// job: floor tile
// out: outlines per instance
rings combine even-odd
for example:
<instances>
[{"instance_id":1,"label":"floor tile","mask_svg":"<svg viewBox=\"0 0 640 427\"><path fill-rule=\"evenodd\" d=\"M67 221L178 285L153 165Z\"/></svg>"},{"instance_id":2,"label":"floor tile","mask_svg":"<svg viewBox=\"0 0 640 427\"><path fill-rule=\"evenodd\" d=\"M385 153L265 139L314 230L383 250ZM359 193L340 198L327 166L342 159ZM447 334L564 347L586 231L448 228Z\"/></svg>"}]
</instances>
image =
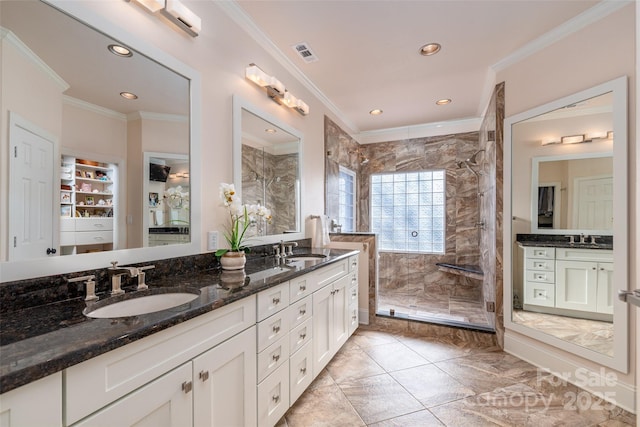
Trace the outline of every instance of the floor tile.
<instances>
[{"instance_id":1,"label":"floor tile","mask_svg":"<svg viewBox=\"0 0 640 427\"><path fill-rule=\"evenodd\" d=\"M439 427L444 426L432 413L427 410L423 410L417 412L372 424L369 424L369 427Z\"/></svg>"},{"instance_id":2,"label":"floor tile","mask_svg":"<svg viewBox=\"0 0 640 427\"><path fill-rule=\"evenodd\" d=\"M387 332L363 329L357 331L352 335L351 339L358 347L364 348L376 345L386 344L393 343L398 341L396 337L392 334Z\"/></svg>"},{"instance_id":3,"label":"floor tile","mask_svg":"<svg viewBox=\"0 0 640 427\"><path fill-rule=\"evenodd\" d=\"M498 347L487 347L483 348L471 343L456 343L448 342L443 339L426 339L421 337L407 336L399 336L398 339L404 344L429 361L436 362L467 356L481 352L492 351L498 350Z\"/></svg>"},{"instance_id":4,"label":"floor tile","mask_svg":"<svg viewBox=\"0 0 640 427\"><path fill-rule=\"evenodd\" d=\"M383 368L378 364L361 349L343 352L339 352L329 363L326 368L330 375L337 384L354 379L372 376L381 374L385 372Z\"/></svg>"},{"instance_id":5,"label":"floor tile","mask_svg":"<svg viewBox=\"0 0 640 427\"><path fill-rule=\"evenodd\" d=\"M337 385L330 385L305 391L295 404L293 405L285 415L285 419L287 427L318 427L325 426L329 427L338 426L364 426L365 424L348 400Z\"/></svg>"},{"instance_id":6,"label":"floor tile","mask_svg":"<svg viewBox=\"0 0 640 427\"><path fill-rule=\"evenodd\" d=\"M364 378L357 379L340 384L340 388L365 423L369 424L405 415L425 408L388 374L385 374Z\"/></svg>"},{"instance_id":7,"label":"floor tile","mask_svg":"<svg viewBox=\"0 0 640 427\"><path fill-rule=\"evenodd\" d=\"M430 362L400 342L378 345L365 348L364 351L377 363L385 370L389 372L410 368L430 363Z\"/></svg>"},{"instance_id":8,"label":"floor tile","mask_svg":"<svg viewBox=\"0 0 640 427\"><path fill-rule=\"evenodd\" d=\"M393 378L426 407L428 408L461 399L475 394L472 389L463 385L452 377L434 365L424 365L418 367L390 373Z\"/></svg>"}]
</instances>

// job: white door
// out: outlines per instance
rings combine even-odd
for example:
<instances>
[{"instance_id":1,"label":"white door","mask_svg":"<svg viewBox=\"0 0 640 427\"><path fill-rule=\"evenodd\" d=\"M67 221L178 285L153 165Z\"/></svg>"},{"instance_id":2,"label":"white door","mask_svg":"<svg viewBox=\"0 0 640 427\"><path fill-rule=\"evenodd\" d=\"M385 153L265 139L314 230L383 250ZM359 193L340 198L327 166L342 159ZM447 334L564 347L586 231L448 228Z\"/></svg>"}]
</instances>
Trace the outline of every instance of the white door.
<instances>
[{"instance_id":1,"label":"white door","mask_svg":"<svg viewBox=\"0 0 640 427\"><path fill-rule=\"evenodd\" d=\"M54 213L53 196L55 191L53 171L54 167L53 153L55 140L29 123L13 113L10 118L10 171L9 238L9 261L17 261L38 258L53 254L54 247L53 230Z\"/></svg>"},{"instance_id":2,"label":"white door","mask_svg":"<svg viewBox=\"0 0 640 427\"><path fill-rule=\"evenodd\" d=\"M577 218L576 229L602 230L608 230L612 229L613 223L613 177L598 177L596 178L580 178L576 179L576 191L577 199L574 206L578 206L574 211Z\"/></svg>"},{"instance_id":3,"label":"white door","mask_svg":"<svg viewBox=\"0 0 640 427\"><path fill-rule=\"evenodd\" d=\"M256 364L256 328L254 326L244 331L193 360L194 390L195 394L194 407L194 426L255 426L257 417Z\"/></svg>"}]
</instances>

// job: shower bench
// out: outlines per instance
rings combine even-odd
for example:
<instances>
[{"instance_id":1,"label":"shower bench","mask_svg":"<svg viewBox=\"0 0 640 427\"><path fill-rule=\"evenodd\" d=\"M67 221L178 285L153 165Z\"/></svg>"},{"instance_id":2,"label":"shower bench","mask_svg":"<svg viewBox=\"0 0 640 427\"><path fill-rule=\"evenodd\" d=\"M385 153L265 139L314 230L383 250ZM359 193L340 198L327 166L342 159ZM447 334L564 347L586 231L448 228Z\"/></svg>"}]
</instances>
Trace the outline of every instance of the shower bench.
<instances>
[{"instance_id":1,"label":"shower bench","mask_svg":"<svg viewBox=\"0 0 640 427\"><path fill-rule=\"evenodd\" d=\"M484 275L482 271L479 266L475 265L458 264L444 263L436 263L440 271L446 272L452 274L468 277L473 279L482 280Z\"/></svg>"}]
</instances>

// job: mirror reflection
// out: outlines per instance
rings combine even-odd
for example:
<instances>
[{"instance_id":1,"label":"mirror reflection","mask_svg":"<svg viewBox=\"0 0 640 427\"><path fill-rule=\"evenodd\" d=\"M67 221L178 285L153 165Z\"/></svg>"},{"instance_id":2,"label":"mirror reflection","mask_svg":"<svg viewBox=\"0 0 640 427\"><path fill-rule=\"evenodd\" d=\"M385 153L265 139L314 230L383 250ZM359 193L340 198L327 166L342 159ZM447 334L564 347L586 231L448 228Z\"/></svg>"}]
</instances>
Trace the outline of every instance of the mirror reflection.
<instances>
[{"instance_id":1,"label":"mirror reflection","mask_svg":"<svg viewBox=\"0 0 640 427\"><path fill-rule=\"evenodd\" d=\"M625 170L614 170L614 144L624 144L613 139L613 92L607 92L513 124L511 128L512 138L512 204L513 224L512 319L514 323L608 357L613 357L615 348L614 306L614 247L612 241L613 231L615 181L626 180ZM565 138L563 144L563 136L579 136L575 138ZM627 114L621 110L615 114Z\"/></svg>"},{"instance_id":2,"label":"mirror reflection","mask_svg":"<svg viewBox=\"0 0 640 427\"><path fill-rule=\"evenodd\" d=\"M300 228L299 216L300 204L299 175L300 138L288 132L281 127L243 108L241 112L242 145L241 150L241 175L242 179L241 192L243 203L250 204L257 204L267 207L271 212L273 218L270 223L258 219L250 231L253 236L265 236L299 232Z\"/></svg>"},{"instance_id":3,"label":"mirror reflection","mask_svg":"<svg viewBox=\"0 0 640 427\"><path fill-rule=\"evenodd\" d=\"M0 24L3 30L2 91L2 111L10 117L9 139L2 139L3 151L16 146L16 152L26 154L32 145L25 138L36 139L46 154L40 159L46 171L38 180L43 198L26 198L24 189L12 184L1 206L9 206L2 216L10 219L2 224L3 248L9 248L0 259L12 261L152 246L150 227L181 225L180 236L174 243L190 242L188 196L183 197L180 214L174 212L176 208L157 209L168 206L167 192L175 192L178 186L188 195L190 124L189 79L131 49L117 56L119 42L40 1L8 1L0 3ZM144 152L167 153L154 159L159 164L167 164L181 157L181 177L176 179L177 170L174 166L162 185L145 174L150 164L143 164ZM19 167L19 162L10 161L10 184L36 177L33 169ZM158 214L151 223L147 221L152 207ZM151 193L158 193L157 201L153 198ZM26 215L36 210L38 215Z\"/></svg>"}]
</instances>

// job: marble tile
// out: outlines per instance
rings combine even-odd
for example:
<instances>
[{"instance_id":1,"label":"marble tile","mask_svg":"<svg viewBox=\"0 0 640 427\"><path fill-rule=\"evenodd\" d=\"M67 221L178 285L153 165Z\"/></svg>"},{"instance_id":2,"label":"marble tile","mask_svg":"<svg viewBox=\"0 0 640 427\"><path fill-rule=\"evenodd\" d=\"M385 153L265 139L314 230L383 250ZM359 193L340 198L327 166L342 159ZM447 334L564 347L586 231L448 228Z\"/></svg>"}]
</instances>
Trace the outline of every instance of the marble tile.
<instances>
[{"instance_id":1,"label":"marble tile","mask_svg":"<svg viewBox=\"0 0 640 427\"><path fill-rule=\"evenodd\" d=\"M496 351L501 350L494 346L478 346L477 344L462 341L455 343L451 341L429 339L425 339L421 337L409 336L400 336L399 340L420 355L430 361L435 362L439 362L468 356L487 351Z\"/></svg>"},{"instance_id":2,"label":"marble tile","mask_svg":"<svg viewBox=\"0 0 640 427\"><path fill-rule=\"evenodd\" d=\"M317 427L350 426L364 426L365 424L354 408L337 385L333 385L307 390L288 411L284 416L287 427L309 427L313 426Z\"/></svg>"},{"instance_id":3,"label":"marble tile","mask_svg":"<svg viewBox=\"0 0 640 427\"><path fill-rule=\"evenodd\" d=\"M377 363L361 349L348 351L341 351L337 353L327 366L326 369L336 383L338 384L355 379L378 375L385 372Z\"/></svg>"},{"instance_id":4,"label":"marble tile","mask_svg":"<svg viewBox=\"0 0 640 427\"><path fill-rule=\"evenodd\" d=\"M391 372L414 367L431 363L427 360L403 344L396 341L395 343L391 343L378 345L367 347L363 350L387 372Z\"/></svg>"},{"instance_id":5,"label":"marble tile","mask_svg":"<svg viewBox=\"0 0 640 427\"><path fill-rule=\"evenodd\" d=\"M515 382L525 381L536 377L538 370L532 365L506 353L502 352L487 352L483 353L477 353L472 356L454 359L436 363L437 366L463 384L471 388L474 392L479 393L487 392L497 388L506 386Z\"/></svg>"},{"instance_id":6,"label":"marble tile","mask_svg":"<svg viewBox=\"0 0 640 427\"><path fill-rule=\"evenodd\" d=\"M351 341L361 348L364 348L377 345L394 343L398 341L398 340L394 334L388 332L362 329L358 329L352 336L349 341Z\"/></svg>"},{"instance_id":7,"label":"marble tile","mask_svg":"<svg viewBox=\"0 0 640 427\"><path fill-rule=\"evenodd\" d=\"M387 420L372 424L369 424L369 427L433 427L444 426L432 413L427 410L423 410Z\"/></svg>"},{"instance_id":8,"label":"marble tile","mask_svg":"<svg viewBox=\"0 0 640 427\"><path fill-rule=\"evenodd\" d=\"M323 387L335 385L336 383L326 369L323 369L318 375L312 382L307 389L311 389Z\"/></svg>"},{"instance_id":9,"label":"marble tile","mask_svg":"<svg viewBox=\"0 0 640 427\"><path fill-rule=\"evenodd\" d=\"M390 373L390 375L427 408L428 408L464 398L475 394L471 388L465 386L443 371L434 365L425 365Z\"/></svg>"},{"instance_id":10,"label":"marble tile","mask_svg":"<svg viewBox=\"0 0 640 427\"><path fill-rule=\"evenodd\" d=\"M425 408L388 374L386 374L357 379L340 384L340 388L365 423L369 424L393 418L420 410Z\"/></svg>"}]
</instances>

